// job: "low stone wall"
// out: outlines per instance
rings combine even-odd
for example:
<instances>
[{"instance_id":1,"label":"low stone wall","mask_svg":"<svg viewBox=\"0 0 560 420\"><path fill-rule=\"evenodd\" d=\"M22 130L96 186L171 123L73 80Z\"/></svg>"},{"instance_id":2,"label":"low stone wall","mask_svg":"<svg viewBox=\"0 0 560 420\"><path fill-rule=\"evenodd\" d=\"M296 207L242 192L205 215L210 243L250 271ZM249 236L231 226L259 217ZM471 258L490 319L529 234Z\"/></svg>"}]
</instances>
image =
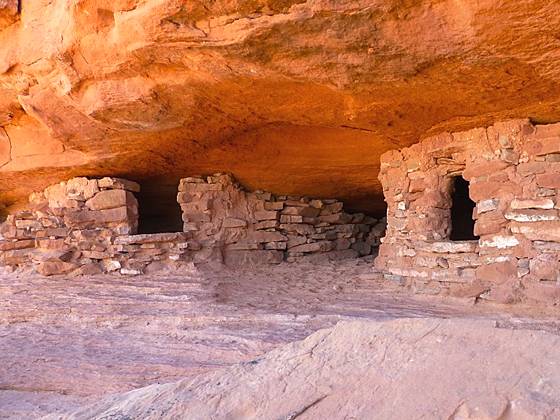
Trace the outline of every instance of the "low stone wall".
<instances>
[{"instance_id":1,"label":"low stone wall","mask_svg":"<svg viewBox=\"0 0 560 420\"><path fill-rule=\"evenodd\" d=\"M93 179L75 178L47 188L44 192L31 195L29 209L10 215L0 228L0 264L13 268L32 267L39 273L45 275L72 273L77 275L110 272L125 274L139 274L145 271L162 269L165 264L180 260L187 246L186 234L178 233L151 235L135 235L138 224L138 203L133 194L141 189L138 184L127 180L112 178Z\"/></svg>"},{"instance_id":2,"label":"low stone wall","mask_svg":"<svg viewBox=\"0 0 560 420\"><path fill-rule=\"evenodd\" d=\"M382 156L380 177L388 207L387 232L375 263L387 279L412 288L419 292L475 296L501 302L514 302L532 300L560 304L560 194L560 124L536 126L522 120L496 124L488 128L432 137L401 151L391 151ZM450 241L451 219L450 214L453 177L459 175L470 181L470 197L477 204L474 212L476 241Z\"/></svg>"},{"instance_id":3,"label":"low stone wall","mask_svg":"<svg viewBox=\"0 0 560 420\"><path fill-rule=\"evenodd\" d=\"M179 267L184 263L217 261L232 265L274 263L313 257L318 260L351 257L370 254L378 244L385 225L361 214L350 215L342 211L342 203L335 200L314 200L297 197L275 197L268 192L247 193L228 175L217 175L206 178L184 178L179 185L178 202L183 212L184 232L137 235L139 208L134 193L140 191L140 185L127 180L114 178L93 179L77 178L48 187L43 192L31 194L29 208L10 216L0 227L0 265L14 269L31 267L42 275L115 273L133 275Z\"/></svg>"},{"instance_id":4,"label":"low stone wall","mask_svg":"<svg viewBox=\"0 0 560 420\"><path fill-rule=\"evenodd\" d=\"M166 233L131 235L124 235L118 236L113 239L109 254L109 260L106 260L105 271L109 272L113 271L117 271L121 274L134 275L162 271L172 268L179 268L182 262L188 261L187 252L189 245L188 239L189 235L185 233L179 232L177 233Z\"/></svg>"},{"instance_id":5,"label":"low stone wall","mask_svg":"<svg viewBox=\"0 0 560 420\"><path fill-rule=\"evenodd\" d=\"M228 174L219 174L205 178L195 177L181 179L179 186L178 201L183 212L184 230L192 234L191 249L198 249L194 256L197 261L210 258L223 259L227 264L234 265L249 263L278 263L284 260L292 262L303 259L320 260L348 258L368 255L375 251L384 232L385 224L363 214L348 214L343 211L343 203L336 200L323 200L300 197L275 196L267 191L246 192Z\"/></svg>"}]
</instances>

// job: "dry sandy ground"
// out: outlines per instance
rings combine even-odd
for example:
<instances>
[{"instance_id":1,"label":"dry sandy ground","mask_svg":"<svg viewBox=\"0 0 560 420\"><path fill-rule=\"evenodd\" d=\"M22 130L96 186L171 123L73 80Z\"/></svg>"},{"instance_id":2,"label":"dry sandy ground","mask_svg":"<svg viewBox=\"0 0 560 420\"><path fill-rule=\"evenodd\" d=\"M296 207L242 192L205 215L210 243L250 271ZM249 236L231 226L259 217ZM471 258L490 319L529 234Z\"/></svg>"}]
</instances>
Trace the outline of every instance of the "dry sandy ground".
<instances>
[{"instance_id":1,"label":"dry sandy ground","mask_svg":"<svg viewBox=\"0 0 560 420\"><path fill-rule=\"evenodd\" d=\"M45 414L70 411L105 396L156 383L167 383L251 360L283 344L299 340L320 329L332 326L341 321L407 318L455 318L498 321L502 326L543 330L558 334L559 328L557 312L534 312L525 308L509 308L485 305L475 305L471 302L412 296L381 289L378 277L367 260L356 260L334 264L315 265L295 264L237 270L218 268L193 269L184 273L130 278L105 276L86 278L42 278L31 276L3 276L0 280L0 418L34 418Z\"/></svg>"}]
</instances>

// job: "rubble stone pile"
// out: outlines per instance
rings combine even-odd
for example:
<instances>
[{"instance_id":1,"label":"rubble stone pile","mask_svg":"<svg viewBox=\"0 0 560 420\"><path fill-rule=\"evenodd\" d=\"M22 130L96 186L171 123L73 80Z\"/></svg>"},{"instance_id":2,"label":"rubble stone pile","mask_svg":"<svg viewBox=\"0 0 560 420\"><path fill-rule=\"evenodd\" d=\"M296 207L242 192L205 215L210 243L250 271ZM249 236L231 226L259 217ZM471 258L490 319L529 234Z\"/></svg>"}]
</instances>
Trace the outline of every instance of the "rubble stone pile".
<instances>
[{"instance_id":1,"label":"rubble stone pile","mask_svg":"<svg viewBox=\"0 0 560 420\"><path fill-rule=\"evenodd\" d=\"M382 158L380 178L388 208L387 233L376 260L376 267L384 272L386 278L420 292L468 295L501 302L533 300L560 304L560 124L535 126L526 120L515 120L465 132L437 135L403 150L387 152ZM455 241L450 240L453 181L458 175L470 182L469 189L470 198L477 204L473 213L464 216L475 219L474 232L479 240Z\"/></svg>"}]
</instances>

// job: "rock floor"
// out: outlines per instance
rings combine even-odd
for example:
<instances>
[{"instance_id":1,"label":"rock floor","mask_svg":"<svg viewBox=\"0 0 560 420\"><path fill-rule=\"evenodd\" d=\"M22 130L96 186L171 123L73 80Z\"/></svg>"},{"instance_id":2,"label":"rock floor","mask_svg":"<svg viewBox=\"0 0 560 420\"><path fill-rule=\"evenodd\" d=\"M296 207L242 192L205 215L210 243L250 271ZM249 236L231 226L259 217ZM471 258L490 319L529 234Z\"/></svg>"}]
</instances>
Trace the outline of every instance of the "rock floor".
<instances>
[{"instance_id":1,"label":"rock floor","mask_svg":"<svg viewBox=\"0 0 560 420\"><path fill-rule=\"evenodd\" d=\"M65 412L109 394L121 392L155 383L166 383L252 359L282 344L301 339L319 329L331 326L342 320L368 319L377 320L400 318L458 318L495 320L505 327L540 329L555 333L560 331L557 313L521 307L502 307L485 304L473 305L472 301L415 296L382 288L370 261L363 259L319 266L303 264L281 264L277 266L231 270L224 267L197 269L178 274L125 277L101 276L85 278L44 278L28 275L0 276L0 419L34 418L51 413Z\"/></svg>"}]
</instances>

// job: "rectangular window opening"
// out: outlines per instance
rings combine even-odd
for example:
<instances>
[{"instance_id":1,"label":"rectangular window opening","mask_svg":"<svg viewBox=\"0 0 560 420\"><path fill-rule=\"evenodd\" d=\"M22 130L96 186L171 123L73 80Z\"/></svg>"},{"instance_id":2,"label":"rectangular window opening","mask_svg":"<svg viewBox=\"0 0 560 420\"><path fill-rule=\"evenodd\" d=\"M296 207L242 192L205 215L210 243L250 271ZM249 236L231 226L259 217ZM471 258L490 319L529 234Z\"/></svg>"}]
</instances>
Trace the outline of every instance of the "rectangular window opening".
<instances>
[{"instance_id":1,"label":"rectangular window opening","mask_svg":"<svg viewBox=\"0 0 560 420\"><path fill-rule=\"evenodd\" d=\"M176 185L170 183L162 184L155 182L143 182L141 191L137 194L139 218L138 234L162 233L175 232L182 232L183 228L181 208L177 202L177 189Z\"/></svg>"},{"instance_id":2,"label":"rectangular window opening","mask_svg":"<svg viewBox=\"0 0 560 420\"><path fill-rule=\"evenodd\" d=\"M456 176L453 180L451 195L452 200L451 215L451 230L450 239L453 241L476 240L480 238L474 234L474 229L475 222L473 218L473 212L476 205L469 195L469 182L465 180L462 176Z\"/></svg>"}]
</instances>

